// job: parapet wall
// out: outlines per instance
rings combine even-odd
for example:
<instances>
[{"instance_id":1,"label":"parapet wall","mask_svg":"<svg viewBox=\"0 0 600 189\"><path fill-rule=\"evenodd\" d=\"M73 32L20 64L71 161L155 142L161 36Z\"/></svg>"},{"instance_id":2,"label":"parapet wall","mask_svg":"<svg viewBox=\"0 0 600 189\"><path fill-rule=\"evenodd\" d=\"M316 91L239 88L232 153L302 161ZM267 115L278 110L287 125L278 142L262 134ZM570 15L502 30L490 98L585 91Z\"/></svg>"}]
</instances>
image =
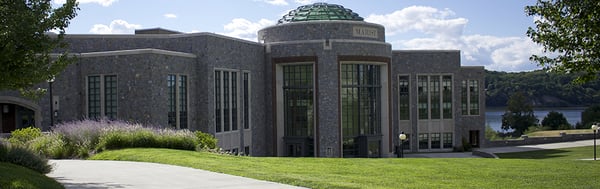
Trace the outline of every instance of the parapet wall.
<instances>
[{"instance_id":1,"label":"parapet wall","mask_svg":"<svg viewBox=\"0 0 600 189\"><path fill-rule=\"evenodd\" d=\"M552 143L565 142L583 140L587 140L594 139L594 134L588 133L590 134L562 134L561 136L547 137L524 137L523 139L515 140L508 140L490 141L486 141L485 146L486 148L493 147L517 146L524 145L530 145L543 144Z\"/></svg>"}]
</instances>

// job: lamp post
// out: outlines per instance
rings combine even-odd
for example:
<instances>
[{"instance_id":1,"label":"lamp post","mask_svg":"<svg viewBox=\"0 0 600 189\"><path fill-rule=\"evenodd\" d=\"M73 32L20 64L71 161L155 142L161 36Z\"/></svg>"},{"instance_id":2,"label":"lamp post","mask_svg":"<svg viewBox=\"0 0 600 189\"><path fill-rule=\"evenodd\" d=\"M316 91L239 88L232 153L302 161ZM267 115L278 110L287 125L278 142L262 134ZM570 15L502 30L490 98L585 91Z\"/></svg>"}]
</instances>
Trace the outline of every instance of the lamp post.
<instances>
[{"instance_id":1,"label":"lamp post","mask_svg":"<svg viewBox=\"0 0 600 189\"><path fill-rule=\"evenodd\" d=\"M403 143L405 139L406 141L406 136L403 131L402 133L401 131L401 134L399 134L400 144L400 151L399 153L401 158L403 158Z\"/></svg>"},{"instance_id":2,"label":"lamp post","mask_svg":"<svg viewBox=\"0 0 600 189\"><path fill-rule=\"evenodd\" d=\"M591 128L593 130L594 134L594 148L593 146L594 150L594 160L596 160L596 135L597 131L599 128L597 124L596 123L592 125Z\"/></svg>"},{"instance_id":3,"label":"lamp post","mask_svg":"<svg viewBox=\"0 0 600 189\"><path fill-rule=\"evenodd\" d=\"M55 79L55 77L53 77L47 80L49 87L48 91L49 93L50 112L50 127L54 126L54 115L53 98L52 85Z\"/></svg>"}]
</instances>

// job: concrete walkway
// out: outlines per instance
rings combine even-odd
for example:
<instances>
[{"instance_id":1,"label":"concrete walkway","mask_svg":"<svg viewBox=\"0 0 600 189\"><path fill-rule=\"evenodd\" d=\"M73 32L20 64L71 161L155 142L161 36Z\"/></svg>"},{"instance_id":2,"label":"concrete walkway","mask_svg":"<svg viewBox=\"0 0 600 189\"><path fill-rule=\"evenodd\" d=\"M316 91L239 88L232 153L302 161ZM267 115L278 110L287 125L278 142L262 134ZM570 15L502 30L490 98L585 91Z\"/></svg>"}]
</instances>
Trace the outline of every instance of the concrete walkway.
<instances>
[{"instance_id":1,"label":"concrete walkway","mask_svg":"<svg viewBox=\"0 0 600 189\"><path fill-rule=\"evenodd\" d=\"M504 153L519 152L540 150L551 149L570 148L574 147L589 146L593 145L594 140L584 140L580 141L574 141L568 142L554 143L534 145L512 146L502 147L482 148L474 149L474 151L482 152L494 156L498 153ZM475 155L471 152L456 153L452 152L453 153L413 153L405 154L405 157L410 158L481 158L481 156ZM600 146L600 139L598 143Z\"/></svg>"},{"instance_id":2,"label":"concrete walkway","mask_svg":"<svg viewBox=\"0 0 600 189\"><path fill-rule=\"evenodd\" d=\"M302 188L293 186L230 175L184 167L152 163L117 161L72 160L51 160L50 163L54 165L54 171L46 175L61 183L68 189L90 189L113 188L159 189L166 188L182 189L185 188L206 188L229 189L253 188L260 189L294 189Z\"/></svg>"}]
</instances>

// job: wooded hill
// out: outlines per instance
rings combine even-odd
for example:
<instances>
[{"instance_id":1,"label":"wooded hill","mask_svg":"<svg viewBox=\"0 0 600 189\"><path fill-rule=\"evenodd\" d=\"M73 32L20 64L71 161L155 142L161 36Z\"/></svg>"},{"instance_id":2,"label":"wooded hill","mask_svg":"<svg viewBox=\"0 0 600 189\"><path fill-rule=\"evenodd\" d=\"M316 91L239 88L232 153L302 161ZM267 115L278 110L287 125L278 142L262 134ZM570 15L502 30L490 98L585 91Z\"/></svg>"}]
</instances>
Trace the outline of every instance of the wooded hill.
<instances>
[{"instance_id":1,"label":"wooded hill","mask_svg":"<svg viewBox=\"0 0 600 189\"><path fill-rule=\"evenodd\" d=\"M510 73L505 72L489 71L486 70L485 82L486 94L486 105L491 107L494 106L506 106L508 99L514 92L519 91L523 92L529 101L536 107L554 107L577 106L589 106L593 104L600 104L600 82L597 80L582 84L576 84L572 83L576 76L575 74L564 74L550 73L540 70L528 72Z\"/></svg>"}]
</instances>

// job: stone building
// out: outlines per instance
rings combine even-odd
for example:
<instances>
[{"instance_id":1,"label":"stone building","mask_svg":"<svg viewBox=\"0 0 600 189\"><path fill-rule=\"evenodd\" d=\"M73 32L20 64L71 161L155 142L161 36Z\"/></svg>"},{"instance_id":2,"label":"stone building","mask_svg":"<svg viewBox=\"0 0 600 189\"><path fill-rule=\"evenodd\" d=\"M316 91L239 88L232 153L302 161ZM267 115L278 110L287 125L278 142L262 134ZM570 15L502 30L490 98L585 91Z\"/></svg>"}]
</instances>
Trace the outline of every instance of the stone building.
<instances>
[{"instance_id":1,"label":"stone building","mask_svg":"<svg viewBox=\"0 0 600 189\"><path fill-rule=\"evenodd\" d=\"M484 68L461 66L459 50L394 50L385 40L384 26L366 22L357 14L339 5L318 3L300 7L281 18L278 24L258 31L258 42L252 42L209 33L183 33L157 28L136 31L134 35L69 35L65 37L70 46L68 51L79 59L68 67L51 83L52 93L35 102L21 97L14 91L0 92L1 132L7 132L33 124L46 130L53 124L73 120L107 118L182 129L199 130L213 134L218 138L220 147L234 152L259 156L370 157L392 157L400 144L398 134L405 133L408 137L403 149L412 152L435 151L450 151L466 142L474 146L482 145L485 117ZM49 83L39 85L49 88Z\"/></svg>"}]
</instances>

